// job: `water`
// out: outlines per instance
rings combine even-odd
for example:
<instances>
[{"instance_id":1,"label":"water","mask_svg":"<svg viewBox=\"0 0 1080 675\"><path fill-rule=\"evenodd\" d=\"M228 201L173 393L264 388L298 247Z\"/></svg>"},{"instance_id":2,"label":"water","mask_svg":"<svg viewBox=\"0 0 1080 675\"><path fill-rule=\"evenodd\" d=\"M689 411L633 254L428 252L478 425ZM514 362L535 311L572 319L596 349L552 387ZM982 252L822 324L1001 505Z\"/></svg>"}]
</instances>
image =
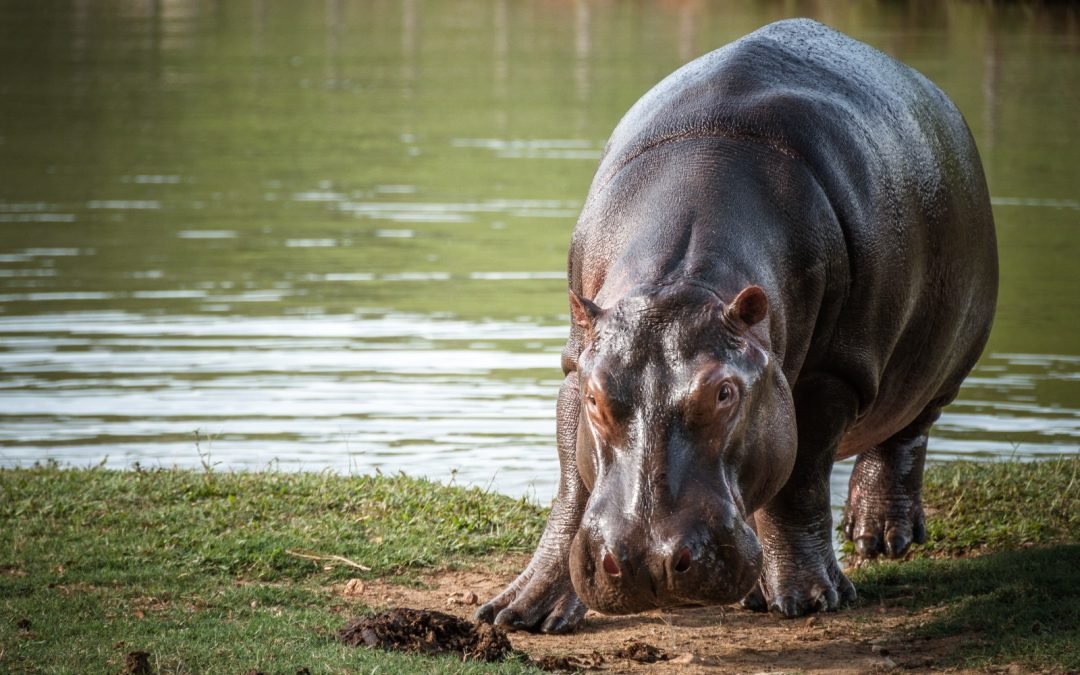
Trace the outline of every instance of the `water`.
<instances>
[{"instance_id":1,"label":"water","mask_svg":"<svg viewBox=\"0 0 1080 675\"><path fill-rule=\"evenodd\" d=\"M564 273L567 240L605 140L620 115L649 87L680 64L788 13L789 3L345 2L11 2L0 6L0 466L26 465L49 458L75 465L201 466L410 473L548 501L557 482L553 407L561 376L558 357L568 329ZM953 97L968 118L985 161L1001 243L1002 287L998 317L987 353L932 437L932 459L1047 456L1080 451L1080 202L1076 129L1080 107L1080 31L1075 8L961 3L801 4L799 8L922 69ZM834 502L842 502L849 462L834 477Z\"/></svg>"}]
</instances>

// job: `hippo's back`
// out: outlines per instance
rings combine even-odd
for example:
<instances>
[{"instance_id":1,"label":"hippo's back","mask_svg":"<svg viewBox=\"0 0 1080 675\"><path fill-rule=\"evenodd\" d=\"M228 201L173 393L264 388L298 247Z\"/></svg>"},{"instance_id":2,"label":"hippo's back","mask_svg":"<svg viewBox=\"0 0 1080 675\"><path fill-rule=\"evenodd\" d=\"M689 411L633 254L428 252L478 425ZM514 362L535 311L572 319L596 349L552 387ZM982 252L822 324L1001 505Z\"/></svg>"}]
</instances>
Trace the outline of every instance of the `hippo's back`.
<instances>
[{"instance_id":1,"label":"hippo's back","mask_svg":"<svg viewBox=\"0 0 1080 675\"><path fill-rule=\"evenodd\" d=\"M800 369L829 368L853 383L860 393L862 419L881 432L914 415L931 400L950 399L982 351L992 321L997 285L996 245L987 189L977 152L963 118L951 101L924 76L877 50L814 21L801 19L776 22L690 63L660 82L630 109L612 134L590 191L589 204L603 203L607 183L636 157L670 141L696 137L718 137L745 141L803 162L821 188L835 215L835 222L820 226L841 228L845 250L835 252L847 274L838 297L827 298L820 315L831 319L814 330L814 350L802 358ZM919 360L918 354L944 351L948 357ZM914 386L926 394L906 401ZM747 223L745 236L754 236L753 223Z\"/></svg>"},{"instance_id":2,"label":"hippo's back","mask_svg":"<svg viewBox=\"0 0 1080 675\"><path fill-rule=\"evenodd\" d=\"M963 118L949 99L923 75L875 49L810 19L797 19L775 22L682 67L650 90L628 111L611 136L592 187L594 193L631 159L666 141L695 136L721 136L763 143L804 161L824 188L845 230L857 248L864 229L876 240L880 224L915 208L943 221L942 200L966 198L967 206L988 211L988 198L977 152Z\"/></svg>"}]
</instances>

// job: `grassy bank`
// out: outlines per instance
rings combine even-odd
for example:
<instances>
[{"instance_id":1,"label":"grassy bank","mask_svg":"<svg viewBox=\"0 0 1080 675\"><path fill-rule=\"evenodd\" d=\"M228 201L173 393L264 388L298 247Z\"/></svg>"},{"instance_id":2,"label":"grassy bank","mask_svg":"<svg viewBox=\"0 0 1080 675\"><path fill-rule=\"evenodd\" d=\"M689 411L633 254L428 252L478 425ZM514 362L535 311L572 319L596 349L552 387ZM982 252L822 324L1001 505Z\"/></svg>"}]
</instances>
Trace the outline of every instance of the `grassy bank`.
<instances>
[{"instance_id":1,"label":"grassy bank","mask_svg":"<svg viewBox=\"0 0 1080 675\"><path fill-rule=\"evenodd\" d=\"M326 474L63 470L50 467L0 472L0 610L0 671L118 672L128 651L149 651L156 671L188 673L243 673L253 668L267 673L370 671L373 666L409 671L410 658L341 647L333 635L358 608L330 590L331 585L355 577L412 578L418 570L441 565L463 565L489 554L529 550L543 525L541 510L522 501L400 477L343 477ZM367 574L344 561L371 568Z\"/></svg>"},{"instance_id":2,"label":"grassy bank","mask_svg":"<svg viewBox=\"0 0 1080 675\"><path fill-rule=\"evenodd\" d=\"M353 577L413 582L420 571L448 565L469 566L501 554L530 551L542 528L544 511L519 500L402 477L344 477L322 474L77 470L41 467L0 471L0 672L119 672L129 651L149 651L154 671L183 673L260 671L265 673L328 672L402 672L430 670L431 661L344 647L334 640L335 631L364 607L330 588ZM926 503L932 514L931 542L915 563L871 565L854 573L863 601L934 610L919 629L929 635L961 631L978 635L957 653L957 665L1018 662L1034 667L1080 668L1080 545L1080 458L1029 464L961 464L933 467L927 474ZM443 660L438 667L449 672L492 672L492 668ZM523 663L501 664L500 672L528 672Z\"/></svg>"}]
</instances>

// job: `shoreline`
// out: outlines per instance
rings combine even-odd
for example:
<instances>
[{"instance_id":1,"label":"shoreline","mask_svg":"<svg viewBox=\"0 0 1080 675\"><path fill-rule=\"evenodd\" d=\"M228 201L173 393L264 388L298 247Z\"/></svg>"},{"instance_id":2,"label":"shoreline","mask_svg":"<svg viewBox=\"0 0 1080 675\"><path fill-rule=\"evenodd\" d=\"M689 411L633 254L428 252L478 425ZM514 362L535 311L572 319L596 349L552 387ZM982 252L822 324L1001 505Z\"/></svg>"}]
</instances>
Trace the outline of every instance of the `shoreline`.
<instances>
[{"instance_id":1,"label":"shoreline","mask_svg":"<svg viewBox=\"0 0 1080 675\"><path fill-rule=\"evenodd\" d=\"M11 672L124 671L130 653L146 652L151 672L371 672L539 672L526 662L472 663L345 647L333 637L350 619L401 602L468 616L472 592L481 601L514 577L539 537L547 511L524 500L402 476L339 476L326 473L240 473L167 469L121 471L40 466L0 471L0 631L0 670ZM590 616L581 632L568 636L509 635L515 647L535 656L597 652L610 655L596 667L609 672L734 672L776 670L864 672L868 669L1072 671L1080 664L1080 455L1035 462L956 462L928 467L924 489L929 541L901 562L876 562L850 571L861 597L850 609L787 621L730 607L689 609L621 617ZM651 643L673 657L691 653L697 662L640 664L609 656L627 639Z\"/></svg>"}]
</instances>

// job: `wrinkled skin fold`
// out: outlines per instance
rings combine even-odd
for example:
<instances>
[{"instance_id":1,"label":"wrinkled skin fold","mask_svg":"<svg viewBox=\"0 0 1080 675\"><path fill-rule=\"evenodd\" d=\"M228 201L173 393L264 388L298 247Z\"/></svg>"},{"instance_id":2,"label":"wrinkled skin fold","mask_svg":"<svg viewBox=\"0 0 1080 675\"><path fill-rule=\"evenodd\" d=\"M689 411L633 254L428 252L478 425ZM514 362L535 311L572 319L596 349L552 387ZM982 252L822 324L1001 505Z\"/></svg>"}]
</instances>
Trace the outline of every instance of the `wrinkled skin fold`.
<instances>
[{"instance_id":1,"label":"wrinkled skin fold","mask_svg":"<svg viewBox=\"0 0 1080 675\"><path fill-rule=\"evenodd\" d=\"M674 72L634 105L613 132L575 229L567 261L571 331L563 356L564 376L556 411L561 483L544 533L529 566L508 588L478 609L478 618L512 628L557 633L575 630L588 608L615 614L672 606L737 602L790 617L839 607L856 596L833 554L828 480L834 460L857 455L842 528L861 556L900 556L925 538L920 483L930 428L974 365L988 338L997 293L997 259L993 222L982 167L964 119L944 94L917 72L858 42L808 19L773 23Z\"/></svg>"}]
</instances>

